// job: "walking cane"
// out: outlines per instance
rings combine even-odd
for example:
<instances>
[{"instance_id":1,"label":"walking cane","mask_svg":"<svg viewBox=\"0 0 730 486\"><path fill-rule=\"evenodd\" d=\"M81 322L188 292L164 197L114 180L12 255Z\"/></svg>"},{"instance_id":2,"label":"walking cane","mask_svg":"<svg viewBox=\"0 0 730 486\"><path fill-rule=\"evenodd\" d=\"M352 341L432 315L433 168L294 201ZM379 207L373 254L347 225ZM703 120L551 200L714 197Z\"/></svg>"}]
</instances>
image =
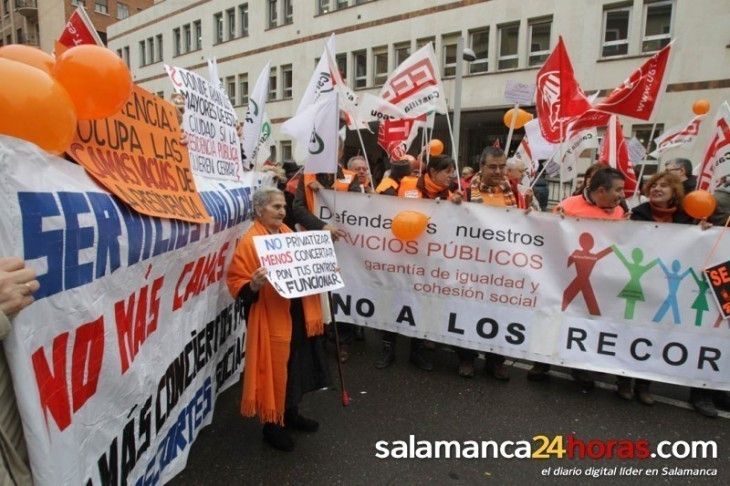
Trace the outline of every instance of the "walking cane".
<instances>
[{"instance_id":1,"label":"walking cane","mask_svg":"<svg viewBox=\"0 0 730 486\"><path fill-rule=\"evenodd\" d=\"M330 308L330 324L333 328L335 337L336 352L337 358L337 366L341 391L341 399L343 407L349 406L350 398L348 392L346 391L344 381L342 369L342 364L340 358L340 345L339 334L333 312L334 308L332 300L331 292L327 292L328 304Z\"/></svg>"}]
</instances>

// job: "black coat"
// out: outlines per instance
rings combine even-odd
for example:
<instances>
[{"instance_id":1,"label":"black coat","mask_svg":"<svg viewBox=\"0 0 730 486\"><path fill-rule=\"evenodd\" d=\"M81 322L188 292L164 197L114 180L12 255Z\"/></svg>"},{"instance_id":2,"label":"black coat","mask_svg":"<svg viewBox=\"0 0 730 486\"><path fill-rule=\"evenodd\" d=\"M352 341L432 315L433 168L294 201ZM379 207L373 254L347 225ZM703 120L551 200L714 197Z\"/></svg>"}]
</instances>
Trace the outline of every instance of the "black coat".
<instances>
[{"instance_id":1,"label":"black coat","mask_svg":"<svg viewBox=\"0 0 730 486\"><path fill-rule=\"evenodd\" d=\"M633 208L629 219L639 221L647 221L651 222L655 221L651 209L650 203L646 202ZM673 223L682 224L695 224L696 220L684 212L684 211L680 206L673 216Z\"/></svg>"}]
</instances>

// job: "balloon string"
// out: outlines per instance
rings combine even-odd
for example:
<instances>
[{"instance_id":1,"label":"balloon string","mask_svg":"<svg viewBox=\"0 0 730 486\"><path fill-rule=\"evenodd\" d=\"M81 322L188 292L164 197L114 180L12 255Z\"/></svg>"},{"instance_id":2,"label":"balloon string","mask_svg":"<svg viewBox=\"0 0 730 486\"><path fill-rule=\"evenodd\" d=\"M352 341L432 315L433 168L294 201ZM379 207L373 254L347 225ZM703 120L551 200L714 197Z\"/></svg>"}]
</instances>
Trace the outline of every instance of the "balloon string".
<instances>
[{"instance_id":1,"label":"balloon string","mask_svg":"<svg viewBox=\"0 0 730 486\"><path fill-rule=\"evenodd\" d=\"M720 242L723 237L728 229L730 225L730 216L728 216L723 228L717 238L705 261L703 265L703 269L706 269L711 258L713 257L717 250Z\"/></svg>"}]
</instances>

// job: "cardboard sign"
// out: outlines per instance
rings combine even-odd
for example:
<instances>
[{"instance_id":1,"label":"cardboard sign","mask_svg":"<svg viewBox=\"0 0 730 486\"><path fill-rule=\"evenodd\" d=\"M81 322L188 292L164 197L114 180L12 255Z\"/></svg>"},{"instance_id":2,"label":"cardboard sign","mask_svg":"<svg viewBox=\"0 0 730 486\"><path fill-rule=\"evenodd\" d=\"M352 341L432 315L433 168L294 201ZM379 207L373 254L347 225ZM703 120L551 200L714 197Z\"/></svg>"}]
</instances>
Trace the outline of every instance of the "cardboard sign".
<instances>
[{"instance_id":1,"label":"cardboard sign","mask_svg":"<svg viewBox=\"0 0 730 486\"><path fill-rule=\"evenodd\" d=\"M180 142L181 133L175 109L172 105L149 92L135 85L128 100L119 113L105 119L79 121L75 137L68 152L79 163L101 184L140 213L152 216L201 223L209 222L210 218L197 191L191 170L187 150Z\"/></svg>"},{"instance_id":2,"label":"cardboard sign","mask_svg":"<svg viewBox=\"0 0 730 486\"><path fill-rule=\"evenodd\" d=\"M345 287L338 269L337 261L330 233L326 231L307 231L309 232L289 233L254 237L254 242L261 265L268 269L268 280L281 296L288 299L316 294Z\"/></svg>"},{"instance_id":3,"label":"cardboard sign","mask_svg":"<svg viewBox=\"0 0 730 486\"><path fill-rule=\"evenodd\" d=\"M536 87L535 84L523 83L513 80L508 80L506 86L504 95L505 99L513 103L516 103L522 105L534 105L534 95Z\"/></svg>"},{"instance_id":4,"label":"cardboard sign","mask_svg":"<svg viewBox=\"0 0 730 486\"><path fill-rule=\"evenodd\" d=\"M730 260L725 262L705 269L705 274L713 291L720 312L724 318L730 318Z\"/></svg>"}]
</instances>

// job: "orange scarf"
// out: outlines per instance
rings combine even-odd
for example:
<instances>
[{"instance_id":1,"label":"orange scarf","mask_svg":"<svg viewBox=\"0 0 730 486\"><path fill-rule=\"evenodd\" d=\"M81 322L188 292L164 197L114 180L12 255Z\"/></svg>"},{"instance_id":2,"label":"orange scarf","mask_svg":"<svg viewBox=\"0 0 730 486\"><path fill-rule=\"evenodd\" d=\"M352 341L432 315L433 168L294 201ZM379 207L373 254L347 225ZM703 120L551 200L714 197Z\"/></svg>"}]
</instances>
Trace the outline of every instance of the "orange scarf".
<instances>
[{"instance_id":1,"label":"orange scarf","mask_svg":"<svg viewBox=\"0 0 730 486\"><path fill-rule=\"evenodd\" d=\"M267 281L259 291L258 300L252 304L248 315L244 377L241 412L245 416L257 415L262 422L274 422L283 425L285 406L287 375L287 365L289 360L292 325L290 313L290 301L280 296ZM253 241L254 236L270 234L261 222L255 221L253 225L243 237L237 247L228 271L227 284L231 293L235 299L246 284L251 282L251 275L260 265ZM323 321L319 294L302 298L307 336L323 334ZM283 225L279 228L281 233L292 232L287 226Z\"/></svg>"},{"instance_id":2,"label":"orange scarf","mask_svg":"<svg viewBox=\"0 0 730 486\"><path fill-rule=\"evenodd\" d=\"M425 198L430 199L442 198L443 199L450 199L451 195L450 191L448 190L448 186L442 186L433 181L428 173L424 173L423 177L419 180L423 181L422 191Z\"/></svg>"}]
</instances>

